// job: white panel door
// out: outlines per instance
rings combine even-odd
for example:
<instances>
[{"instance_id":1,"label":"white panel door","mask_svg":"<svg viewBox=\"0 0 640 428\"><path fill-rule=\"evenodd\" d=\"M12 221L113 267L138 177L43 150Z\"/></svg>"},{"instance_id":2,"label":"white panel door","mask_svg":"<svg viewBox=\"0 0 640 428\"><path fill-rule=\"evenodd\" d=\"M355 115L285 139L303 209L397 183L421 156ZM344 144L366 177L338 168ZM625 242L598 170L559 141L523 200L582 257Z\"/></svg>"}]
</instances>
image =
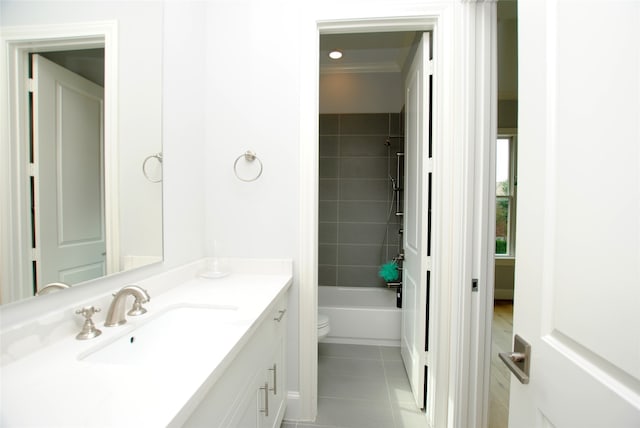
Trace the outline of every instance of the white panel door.
<instances>
[{"instance_id":1,"label":"white panel door","mask_svg":"<svg viewBox=\"0 0 640 428\"><path fill-rule=\"evenodd\" d=\"M103 176L103 88L38 55L33 55L33 81L34 159L35 213L36 247L38 251L37 271L39 288L50 282L60 281L72 284L105 275L104 189Z\"/></svg>"},{"instance_id":2,"label":"white panel door","mask_svg":"<svg viewBox=\"0 0 640 428\"><path fill-rule=\"evenodd\" d=\"M518 2L519 24L519 143L516 283L514 314L514 332L529 342L532 349L530 383L524 386L512 376L509 427L640 427L640 43L640 1L602 1L524 0Z\"/></svg>"},{"instance_id":3,"label":"white panel door","mask_svg":"<svg viewBox=\"0 0 640 428\"><path fill-rule=\"evenodd\" d=\"M404 216L404 248L402 308L401 353L416 403L420 408L424 408L425 367L427 363L427 280L430 261L428 254L428 180L432 163L428 153L429 89L428 68L429 56L429 33L424 33L406 78L405 87L405 172L404 195L405 199Z\"/></svg>"}]
</instances>

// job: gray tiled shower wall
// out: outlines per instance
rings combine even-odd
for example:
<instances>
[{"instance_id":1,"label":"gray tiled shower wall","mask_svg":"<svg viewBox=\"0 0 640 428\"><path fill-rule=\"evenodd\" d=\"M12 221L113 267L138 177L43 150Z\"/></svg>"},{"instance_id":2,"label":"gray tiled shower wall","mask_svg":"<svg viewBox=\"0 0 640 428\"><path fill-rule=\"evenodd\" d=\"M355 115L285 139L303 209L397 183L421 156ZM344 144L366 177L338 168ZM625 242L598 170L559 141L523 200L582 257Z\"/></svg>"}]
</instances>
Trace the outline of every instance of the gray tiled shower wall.
<instances>
[{"instance_id":1,"label":"gray tiled shower wall","mask_svg":"<svg viewBox=\"0 0 640 428\"><path fill-rule=\"evenodd\" d=\"M396 153L404 151L403 126L403 115L399 113L375 114L320 114L320 154L319 169L320 173L319 206L319 285L332 286L385 286L384 281L378 277L379 266L390 260L399 252L401 217L396 216L396 202L393 195L390 177L396 177ZM391 143L390 147L385 146L388 136Z\"/></svg>"}]
</instances>

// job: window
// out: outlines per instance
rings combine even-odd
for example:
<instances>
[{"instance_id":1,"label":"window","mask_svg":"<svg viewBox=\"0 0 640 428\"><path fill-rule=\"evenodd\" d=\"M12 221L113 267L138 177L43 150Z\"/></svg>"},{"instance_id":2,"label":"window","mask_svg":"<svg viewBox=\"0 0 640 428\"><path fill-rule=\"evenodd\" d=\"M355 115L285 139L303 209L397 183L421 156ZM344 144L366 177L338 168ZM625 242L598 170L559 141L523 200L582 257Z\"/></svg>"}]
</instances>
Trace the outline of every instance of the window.
<instances>
[{"instance_id":1,"label":"window","mask_svg":"<svg viewBox=\"0 0 640 428\"><path fill-rule=\"evenodd\" d=\"M496 229L495 252L496 256L515 256L515 216L516 194L516 177L515 166L516 150L515 135L499 135L496 147Z\"/></svg>"}]
</instances>

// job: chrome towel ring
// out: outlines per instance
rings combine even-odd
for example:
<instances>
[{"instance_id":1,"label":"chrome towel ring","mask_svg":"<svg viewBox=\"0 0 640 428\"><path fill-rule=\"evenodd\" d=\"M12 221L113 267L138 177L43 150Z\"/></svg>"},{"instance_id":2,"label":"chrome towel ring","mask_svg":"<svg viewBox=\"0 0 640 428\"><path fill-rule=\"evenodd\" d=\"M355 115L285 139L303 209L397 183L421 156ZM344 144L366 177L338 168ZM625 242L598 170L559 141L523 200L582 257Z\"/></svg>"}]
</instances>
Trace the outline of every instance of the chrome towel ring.
<instances>
[{"instance_id":1,"label":"chrome towel ring","mask_svg":"<svg viewBox=\"0 0 640 428\"><path fill-rule=\"evenodd\" d=\"M261 161L253 151L247 150L245 153L237 157L234 163L234 172L237 178L242 181L247 182L251 182L257 180L261 175L263 171L263 165ZM252 163L256 160L258 163L258 171L248 178L242 177L238 172L238 162L244 157L245 162Z\"/></svg>"},{"instance_id":2,"label":"chrome towel ring","mask_svg":"<svg viewBox=\"0 0 640 428\"><path fill-rule=\"evenodd\" d=\"M152 159L156 159L159 163L161 168L162 166L162 152L154 154L153 154L146 157L143 162L142 167L142 172L146 179L153 183L157 183L162 181L162 176L161 174L159 179L155 179L155 180L150 177L147 170L147 166L148 162ZM162 170L161 173L162 174Z\"/></svg>"}]
</instances>

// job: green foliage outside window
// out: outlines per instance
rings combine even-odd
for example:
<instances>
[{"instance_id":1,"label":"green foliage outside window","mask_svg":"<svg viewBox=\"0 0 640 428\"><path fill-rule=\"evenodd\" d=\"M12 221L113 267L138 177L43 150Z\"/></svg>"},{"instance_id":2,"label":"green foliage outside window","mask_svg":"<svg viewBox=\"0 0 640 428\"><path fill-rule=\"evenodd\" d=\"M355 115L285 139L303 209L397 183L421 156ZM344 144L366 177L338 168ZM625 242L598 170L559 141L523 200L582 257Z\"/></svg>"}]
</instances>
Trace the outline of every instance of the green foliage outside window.
<instances>
[{"instance_id":1,"label":"green foliage outside window","mask_svg":"<svg viewBox=\"0 0 640 428\"><path fill-rule=\"evenodd\" d=\"M509 243L509 199L505 197L496 197L496 243L495 254L502 255L509 254L508 241Z\"/></svg>"},{"instance_id":2,"label":"green foliage outside window","mask_svg":"<svg viewBox=\"0 0 640 428\"><path fill-rule=\"evenodd\" d=\"M515 200L514 173L514 163L511 158L515 151L512 145L513 141L513 137L498 137L496 144L496 185L495 236L495 254L502 256L513 256L515 241L514 236L511 236L513 232L513 214Z\"/></svg>"}]
</instances>

